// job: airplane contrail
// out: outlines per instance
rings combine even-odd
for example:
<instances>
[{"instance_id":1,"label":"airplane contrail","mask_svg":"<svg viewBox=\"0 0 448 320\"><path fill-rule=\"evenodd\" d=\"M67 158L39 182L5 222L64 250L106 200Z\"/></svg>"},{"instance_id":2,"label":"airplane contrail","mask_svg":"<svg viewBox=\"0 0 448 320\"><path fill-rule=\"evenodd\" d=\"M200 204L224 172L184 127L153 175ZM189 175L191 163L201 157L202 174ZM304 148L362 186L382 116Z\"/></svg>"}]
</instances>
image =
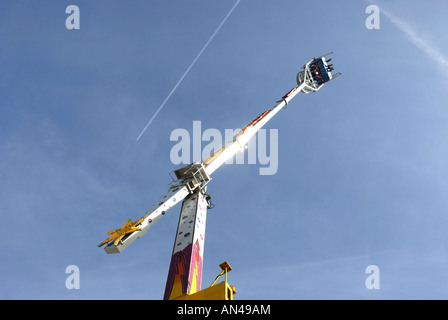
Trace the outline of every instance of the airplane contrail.
<instances>
[{"instance_id":1,"label":"airplane contrail","mask_svg":"<svg viewBox=\"0 0 448 320\"><path fill-rule=\"evenodd\" d=\"M448 60L437 50L426 40L416 33L416 31L408 24L402 20L398 18L386 10L382 9L381 10L390 21L398 28L405 33L414 45L421 49L427 54L436 62L441 66L448 69Z\"/></svg>"},{"instance_id":2,"label":"airplane contrail","mask_svg":"<svg viewBox=\"0 0 448 320\"><path fill-rule=\"evenodd\" d=\"M137 142L140 138L148 128L158 114L183 80L188 73L202 54L205 50L226 21L230 16L241 0L237 0L233 6L222 21L214 32L205 44L197 55L173 88L165 99L148 122L136 140Z\"/></svg>"},{"instance_id":3,"label":"airplane contrail","mask_svg":"<svg viewBox=\"0 0 448 320\"><path fill-rule=\"evenodd\" d=\"M432 59L442 67L448 69L448 59L441 53L430 43L415 31L410 25L387 10L381 4L380 10L391 22L394 25L400 30L405 33L408 38L416 47L422 50ZM374 4L372 0L367 0L365 1L371 4Z\"/></svg>"}]
</instances>

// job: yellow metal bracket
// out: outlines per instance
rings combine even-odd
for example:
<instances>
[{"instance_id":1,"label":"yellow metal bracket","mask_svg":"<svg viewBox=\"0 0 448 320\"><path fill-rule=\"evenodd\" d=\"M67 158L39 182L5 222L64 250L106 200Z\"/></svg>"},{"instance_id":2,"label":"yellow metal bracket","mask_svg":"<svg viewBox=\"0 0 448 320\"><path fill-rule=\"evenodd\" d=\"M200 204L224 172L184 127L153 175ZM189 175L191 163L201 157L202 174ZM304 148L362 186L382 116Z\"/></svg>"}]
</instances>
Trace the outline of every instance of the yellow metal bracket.
<instances>
[{"instance_id":1,"label":"yellow metal bracket","mask_svg":"<svg viewBox=\"0 0 448 320\"><path fill-rule=\"evenodd\" d=\"M225 273L225 282L227 282L227 272L231 271L232 269L230 265L227 261L225 261L218 266L220 266L222 270L220 274L216 277L214 281L211 285L210 287L212 287L223 274Z\"/></svg>"}]
</instances>

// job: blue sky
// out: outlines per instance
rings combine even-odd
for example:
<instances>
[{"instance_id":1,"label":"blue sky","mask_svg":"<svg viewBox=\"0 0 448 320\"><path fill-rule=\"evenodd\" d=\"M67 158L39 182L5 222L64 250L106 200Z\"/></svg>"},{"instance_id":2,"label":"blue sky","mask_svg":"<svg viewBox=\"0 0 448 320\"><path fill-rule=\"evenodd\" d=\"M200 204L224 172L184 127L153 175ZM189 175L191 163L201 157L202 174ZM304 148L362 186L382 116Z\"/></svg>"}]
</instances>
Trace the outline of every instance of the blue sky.
<instances>
[{"instance_id":1,"label":"blue sky","mask_svg":"<svg viewBox=\"0 0 448 320\"><path fill-rule=\"evenodd\" d=\"M126 220L139 218L167 190L170 172L177 168L170 160L170 133L180 127L192 132L193 121L200 120L202 128L231 129L242 127L272 105L295 85L295 76L301 66L311 58L334 50L334 67L344 74L317 92L298 96L265 127L278 130L278 172L274 175L260 175L258 164L227 165L216 171L208 187L216 208L208 212L203 275L203 287L210 285L220 270L218 264L228 259L233 268L228 281L236 287L236 299L446 299L448 295L447 277L448 169L448 111L446 107L448 76L448 54L445 13L448 8L446 1L358 1L335 2L323 0L310 3L288 0L272 1L242 0L141 138L135 142L141 131L236 1L76 1L1 1L0 5L0 231L3 236L0 246L0 299L162 299L180 207L175 208L120 255L108 255L96 245L106 238L106 232L121 226ZM373 3L381 8L380 30L367 30L365 7ZM80 8L80 30L67 30L65 8L73 3ZM369 291L365 285L367 265L379 266L381 289ZM80 290L67 290L65 268L76 264L80 270Z\"/></svg>"}]
</instances>

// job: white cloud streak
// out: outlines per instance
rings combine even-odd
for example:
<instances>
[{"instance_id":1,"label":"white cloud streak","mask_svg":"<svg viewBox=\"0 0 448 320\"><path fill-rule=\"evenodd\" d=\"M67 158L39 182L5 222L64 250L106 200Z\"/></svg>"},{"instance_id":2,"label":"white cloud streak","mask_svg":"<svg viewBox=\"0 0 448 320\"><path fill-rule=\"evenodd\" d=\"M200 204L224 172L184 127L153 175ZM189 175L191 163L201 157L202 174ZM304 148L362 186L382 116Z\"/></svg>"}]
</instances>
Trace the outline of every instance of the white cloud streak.
<instances>
[{"instance_id":1,"label":"white cloud streak","mask_svg":"<svg viewBox=\"0 0 448 320\"><path fill-rule=\"evenodd\" d=\"M448 70L448 59L441 53L430 43L415 31L408 23L401 19L397 17L388 11L381 7L380 10L391 22L394 25L403 32L404 32L410 41L418 48L424 51L430 58L436 62L439 66Z\"/></svg>"},{"instance_id":2,"label":"white cloud streak","mask_svg":"<svg viewBox=\"0 0 448 320\"><path fill-rule=\"evenodd\" d=\"M241 0L237 0L220 24L211 36L190 65L178 81L165 99L152 117L148 122L136 140L137 142L148 128L155 118L165 105L169 99L183 80L191 69L202 54L208 46L218 32L230 16Z\"/></svg>"}]
</instances>

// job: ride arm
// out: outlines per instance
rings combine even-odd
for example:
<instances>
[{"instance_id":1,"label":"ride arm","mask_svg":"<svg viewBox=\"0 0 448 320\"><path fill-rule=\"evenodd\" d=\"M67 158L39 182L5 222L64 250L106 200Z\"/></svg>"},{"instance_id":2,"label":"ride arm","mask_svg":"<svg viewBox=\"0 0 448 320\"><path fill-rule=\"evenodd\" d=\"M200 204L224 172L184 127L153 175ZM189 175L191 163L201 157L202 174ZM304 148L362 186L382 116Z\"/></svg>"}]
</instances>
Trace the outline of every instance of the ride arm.
<instances>
[{"instance_id":1,"label":"ride arm","mask_svg":"<svg viewBox=\"0 0 448 320\"><path fill-rule=\"evenodd\" d=\"M123 227L107 233L111 236L97 246L101 246L107 244L105 250L108 254L121 252L128 247L131 243L145 234L155 222L159 220L165 213L178 203L182 201L190 192L188 186L184 184L180 184L178 185L172 186L164 196L160 197L159 201L150 208L140 219L133 223L129 220Z\"/></svg>"},{"instance_id":2,"label":"ride arm","mask_svg":"<svg viewBox=\"0 0 448 320\"><path fill-rule=\"evenodd\" d=\"M305 84L295 87L282 97L272 109L268 109L255 119L238 133L237 133L232 141L225 143L227 144L203 162L207 172L210 175L229 159L239 152L245 150L246 145L253 136L270 120L284 107L286 106L293 97L302 90Z\"/></svg>"}]
</instances>

